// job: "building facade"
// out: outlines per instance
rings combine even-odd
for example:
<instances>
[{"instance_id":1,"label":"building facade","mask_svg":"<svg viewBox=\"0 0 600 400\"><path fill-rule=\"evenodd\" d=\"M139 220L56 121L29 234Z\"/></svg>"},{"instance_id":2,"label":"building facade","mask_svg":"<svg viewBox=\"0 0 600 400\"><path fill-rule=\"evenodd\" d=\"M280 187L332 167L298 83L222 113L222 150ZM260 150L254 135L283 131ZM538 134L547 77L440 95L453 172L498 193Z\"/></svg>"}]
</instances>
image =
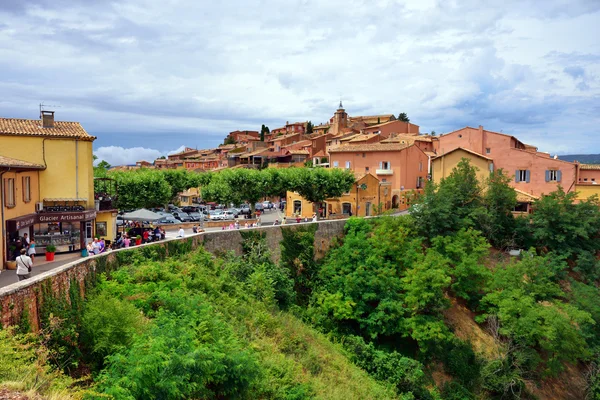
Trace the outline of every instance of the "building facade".
<instances>
[{"instance_id":1,"label":"building facade","mask_svg":"<svg viewBox=\"0 0 600 400\"><path fill-rule=\"evenodd\" d=\"M25 234L35 238L37 252L42 254L48 244L57 246L57 252L78 251L95 235L115 230L116 223L116 209L97 210L94 189L92 143L95 138L87 133L78 122L55 121L53 112L43 111L40 120L0 118L0 155L5 160L0 166L2 177L2 214L1 257L4 262L12 256L11 251Z\"/></svg>"}]
</instances>

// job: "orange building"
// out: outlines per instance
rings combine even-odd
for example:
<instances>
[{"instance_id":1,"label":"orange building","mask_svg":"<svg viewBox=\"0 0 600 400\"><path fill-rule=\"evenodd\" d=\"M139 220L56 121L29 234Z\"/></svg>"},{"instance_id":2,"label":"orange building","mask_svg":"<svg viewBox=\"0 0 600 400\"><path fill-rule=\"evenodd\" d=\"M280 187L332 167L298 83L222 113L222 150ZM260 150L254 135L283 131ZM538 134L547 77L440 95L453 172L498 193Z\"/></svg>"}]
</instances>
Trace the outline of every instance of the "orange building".
<instances>
[{"instance_id":1,"label":"orange building","mask_svg":"<svg viewBox=\"0 0 600 400\"><path fill-rule=\"evenodd\" d=\"M415 145L392 143L385 144L381 143L361 145L345 145L329 149L331 167L336 168L344 168L353 170L357 176L369 173L374 175L383 183L389 183L392 197L392 208L402 208L405 193L412 190L423 190L428 174L429 156L421 149Z\"/></svg>"},{"instance_id":2,"label":"orange building","mask_svg":"<svg viewBox=\"0 0 600 400\"><path fill-rule=\"evenodd\" d=\"M482 126L478 128L467 127L441 136L434 143L434 148L439 155L446 154L458 148L469 150L482 155L493 160L494 169L502 169L508 174L512 176L512 186L522 192L537 196L550 193L560 185L567 191L574 190L577 179L577 169L576 164L550 157L548 153L538 152L535 146L525 144L513 136L501 133L484 130Z\"/></svg>"}]
</instances>

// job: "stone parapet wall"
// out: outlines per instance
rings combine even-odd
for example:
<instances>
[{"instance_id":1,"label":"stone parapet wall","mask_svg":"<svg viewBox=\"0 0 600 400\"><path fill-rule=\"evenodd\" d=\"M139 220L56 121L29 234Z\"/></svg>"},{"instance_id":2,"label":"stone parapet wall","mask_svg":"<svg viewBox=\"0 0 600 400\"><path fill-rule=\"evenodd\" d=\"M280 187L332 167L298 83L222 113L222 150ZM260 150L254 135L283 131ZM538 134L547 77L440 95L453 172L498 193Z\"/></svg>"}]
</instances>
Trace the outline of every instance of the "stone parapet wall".
<instances>
[{"instance_id":1,"label":"stone parapet wall","mask_svg":"<svg viewBox=\"0 0 600 400\"><path fill-rule=\"evenodd\" d=\"M119 258L125 259L128 252L142 252L155 249L167 256L175 254L183 248L192 250L202 246L207 251L215 255L219 255L229 251L242 255L243 232L264 232L274 262L279 262L281 255L280 243L283 239L282 230L297 230L312 224L295 224L288 226L275 226L229 231L204 232L184 238L170 239L124 249L120 249L98 255L85 258L69 263L23 281L18 282L0 289L1 322L3 327L19 324L23 318L28 319L31 330L35 332L39 330L39 311L45 295L52 295L70 301L69 293L74 290L79 292L81 297L85 297L86 289L95 283L98 274L120 266ZM331 244L332 238L343 236L345 220L319 221L314 240L315 259L320 259L325 255Z\"/></svg>"}]
</instances>

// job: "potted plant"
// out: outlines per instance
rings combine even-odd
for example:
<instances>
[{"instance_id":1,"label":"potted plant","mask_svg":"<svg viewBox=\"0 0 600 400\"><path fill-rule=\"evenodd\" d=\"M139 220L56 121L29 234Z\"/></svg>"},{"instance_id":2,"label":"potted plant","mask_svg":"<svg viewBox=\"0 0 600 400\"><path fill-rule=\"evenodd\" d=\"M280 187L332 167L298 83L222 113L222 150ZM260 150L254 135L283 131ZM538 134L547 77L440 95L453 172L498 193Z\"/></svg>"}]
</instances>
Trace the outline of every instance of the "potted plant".
<instances>
[{"instance_id":1,"label":"potted plant","mask_svg":"<svg viewBox=\"0 0 600 400\"><path fill-rule=\"evenodd\" d=\"M136 239L135 244L137 245L141 245L142 243L142 236L138 234L136 237Z\"/></svg>"},{"instance_id":2,"label":"potted plant","mask_svg":"<svg viewBox=\"0 0 600 400\"><path fill-rule=\"evenodd\" d=\"M11 270L16 270L17 266L16 265L16 260L13 260L11 259L6 261L6 269ZM16 250L16 246L12 245L10 245L9 248L9 256L10 258L14 257L13 254L14 254Z\"/></svg>"},{"instance_id":3,"label":"potted plant","mask_svg":"<svg viewBox=\"0 0 600 400\"><path fill-rule=\"evenodd\" d=\"M56 250L56 246L50 244L46 246L45 251L45 255L46 261L54 261L54 257Z\"/></svg>"}]
</instances>

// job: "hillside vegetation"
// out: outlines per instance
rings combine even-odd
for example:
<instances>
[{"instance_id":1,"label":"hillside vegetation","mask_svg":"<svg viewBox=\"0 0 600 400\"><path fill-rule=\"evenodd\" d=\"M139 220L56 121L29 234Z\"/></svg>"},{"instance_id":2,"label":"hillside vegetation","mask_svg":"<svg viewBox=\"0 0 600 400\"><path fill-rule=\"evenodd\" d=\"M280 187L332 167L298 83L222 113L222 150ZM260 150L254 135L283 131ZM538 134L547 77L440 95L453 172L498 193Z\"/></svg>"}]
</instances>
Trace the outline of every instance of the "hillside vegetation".
<instances>
[{"instance_id":1,"label":"hillside vegetation","mask_svg":"<svg viewBox=\"0 0 600 400\"><path fill-rule=\"evenodd\" d=\"M501 170L492 174L483 189L475 177L474 168L465 160L438 186L431 183L410 216L348 220L344 238L336 242L323 261L314 261L314 224L282 228L281 261L273 264L264 237L257 231L244 231L244 256L226 254L216 258L201 249L192 252L185 241L168 251L177 255L167 259L163 250L149 248L117 253L120 267L102 264L92 294L83 302L72 289L69 305L60 300L46 301L40 312L43 334L33 339L48 355L44 360L74 377L84 376L71 396L92 399L453 399L600 398L600 289L600 214L597 199L574 204L574 196L560 189L534 203L535 214L513 218L515 194ZM505 249L526 248L519 257L508 257Z\"/></svg>"}]
</instances>

